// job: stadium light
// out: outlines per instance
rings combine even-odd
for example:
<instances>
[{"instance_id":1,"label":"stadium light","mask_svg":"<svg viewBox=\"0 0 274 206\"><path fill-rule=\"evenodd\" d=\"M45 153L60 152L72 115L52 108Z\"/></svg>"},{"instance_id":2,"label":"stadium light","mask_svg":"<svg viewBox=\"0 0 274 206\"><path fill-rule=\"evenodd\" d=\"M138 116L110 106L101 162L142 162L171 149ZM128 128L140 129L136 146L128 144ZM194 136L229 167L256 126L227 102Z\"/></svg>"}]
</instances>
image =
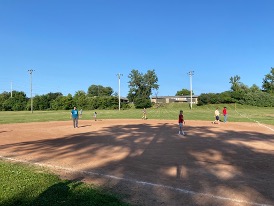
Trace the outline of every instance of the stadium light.
<instances>
[{"instance_id":1,"label":"stadium light","mask_svg":"<svg viewBox=\"0 0 274 206\"><path fill-rule=\"evenodd\" d=\"M194 75L194 71L189 71L188 74L190 77L190 94L191 98L190 107L192 110L192 76Z\"/></svg>"},{"instance_id":2,"label":"stadium light","mask_svg":"<svg viewBox=\"0 0 274 206\"><path fill-rule=\"evenodd\" d=\"M120 77L124 75L119 73L117 75L118 79L119 89L118 95L119 95L118 99L119 97L119 112L120 110L121 101L120 98Z\"/></svg>"},{"instance_id":3,"label":"stadium light","mask_svg":"<svg viewBox=\"0 0 274 206\"><path fill-rule=\"evenodd\" d=\"M32 90L32 74L35 70L30 69L29 71L28 69L28 71L30 75L30 86L31 100L31 113L33 113L33 103Z\"/></svg>"}]
</instances>

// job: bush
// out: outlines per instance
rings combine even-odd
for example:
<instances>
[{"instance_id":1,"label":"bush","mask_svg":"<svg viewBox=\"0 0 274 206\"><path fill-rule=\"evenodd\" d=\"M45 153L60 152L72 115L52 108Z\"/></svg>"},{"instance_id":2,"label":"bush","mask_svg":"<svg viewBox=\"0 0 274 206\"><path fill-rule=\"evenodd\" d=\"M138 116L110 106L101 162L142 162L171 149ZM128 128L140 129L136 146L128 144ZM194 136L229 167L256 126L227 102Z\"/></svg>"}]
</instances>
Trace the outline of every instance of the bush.
<instances>
[{"instance_id":1,"label":"bush","mask_svg":"<svg viewBox=\"0 0 274 206\"><path fill-rule=\"evenodd\" d=\"M135 98L134 104L135 108L149 108L153 105L152 104L149 98Z\"/></svg>"},{"instance_id":2,"label":"bush","mask_svg":"<svg viewBox=\"0 0 274 206\"><path fill-rule=\"evenodd\" d=\"M245 104L253 106L264 107L273 107L274 105L274 95L272 95L269 93L264 92L260 91L256 91L258 92L250 92L244 95L243 99Z\"/></svg>"}]
</instances>

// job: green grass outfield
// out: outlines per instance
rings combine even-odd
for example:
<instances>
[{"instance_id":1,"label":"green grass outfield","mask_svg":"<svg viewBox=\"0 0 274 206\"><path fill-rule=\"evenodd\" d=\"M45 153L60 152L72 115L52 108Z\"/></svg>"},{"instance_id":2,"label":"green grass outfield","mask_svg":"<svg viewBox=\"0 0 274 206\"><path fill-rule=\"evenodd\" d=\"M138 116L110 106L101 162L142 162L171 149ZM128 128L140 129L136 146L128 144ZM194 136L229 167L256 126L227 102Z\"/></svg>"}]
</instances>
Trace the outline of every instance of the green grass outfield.
<instances>
[{"instance_id":1,"label":"green grass outfield","mask_svg":"<svg viewBox=\"0 0 274 206\"><path fill-rule=\"evenodd\" d=\"M177 120L180 108L184 111L185 120L199 120L214 121L214 112L217 106L221 113L223 108L225 105L228 110L228 121L235 122L252 122L257 121L264 124L274 125L274 108L268 107L255 107L236 104L221 105L213 105L199 106L193 105L193 109L190 109L188 104L173 103L164 105L157 108L155 107L147 109L147 115L148 119L158 119ZM58 110L60 111L35 111L32 113L29 111L12 112L8 111L1 111L1 115L0 124L13 123L39 122L52 121L65 121L70 120L70 111ZM142 115L142 109L129 109L125 110L96 110L98 119L141 119ZM82 119L86 120L93 119L93 114L95 110L84 110L83 113ZM223 119L222 114L220 119Z\"/></svg>"}]
</instances>

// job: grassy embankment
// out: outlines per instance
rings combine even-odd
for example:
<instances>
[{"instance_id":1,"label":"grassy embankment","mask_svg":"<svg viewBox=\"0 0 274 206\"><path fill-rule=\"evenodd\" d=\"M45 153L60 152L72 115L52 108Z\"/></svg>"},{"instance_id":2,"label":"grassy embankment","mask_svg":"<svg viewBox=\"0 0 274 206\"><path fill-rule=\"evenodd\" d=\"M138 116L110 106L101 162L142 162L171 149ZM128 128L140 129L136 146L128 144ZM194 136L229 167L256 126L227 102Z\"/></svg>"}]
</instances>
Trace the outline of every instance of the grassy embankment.
<instances>
[{"instance_id":1,"label":"grassy embankment","mask_svg":"<svg viewBox=\"0 0 274 206\"><path fill-rule=\"evenodd\" d=\"M230 105L213 105L199 106L193 105L192 111L187 104L170 104L155 108L156 107L147 109L148 117L150 119L172 119L177 120L178 115L180 109L184 110L184 115L186 120L201 120L210 121L214 120L214 112L217 106L221 113L223 106L226 106L228 109L228 121L235 122L252 122L257 121L264 124L274 125L274 108L265 108L231 104ZM28 111L12 112L3 112L2 110L1 115L0 124L11 123L41 122L46 121L70 121L70 111L35 111L32 113ZM130 109L121 111L115 110L96 110L98 114L98 119L140 119L142 116L142 109ZM93 119L93 113L95 110L85 110L84 109L82 119L86 120Z\"/></svg>"}]
</instances>

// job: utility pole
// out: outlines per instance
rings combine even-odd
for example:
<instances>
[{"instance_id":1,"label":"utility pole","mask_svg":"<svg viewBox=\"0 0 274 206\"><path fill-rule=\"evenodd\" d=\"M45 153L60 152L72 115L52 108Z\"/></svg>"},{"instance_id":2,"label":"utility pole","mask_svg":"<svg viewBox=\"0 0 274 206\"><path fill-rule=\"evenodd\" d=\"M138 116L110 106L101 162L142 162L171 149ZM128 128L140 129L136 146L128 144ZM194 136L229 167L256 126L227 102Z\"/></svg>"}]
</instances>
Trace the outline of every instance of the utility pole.
<instances>
[{"instance_id":1,"label":"utility pole","mask_svg":"<svg viewBox=\"0 0 274 206\"><path fill-rule=\"evenodd\" d=\"M11 99L12 97L12 89L13 91L12 86L12 80L11 83Z\"/></svg>"},{"instance_id":2,"label":"utility pole","mask_svg":"<svg viewBox=\"0 0 274 206\"><path fill-rule=\"evenodd\" d=\"M119 95L119 112L120 110L121 101L120 98L120 77L124 75L119 73L117 74L119 87L119 93L118 91Z\"/></svg>"},{"instance_id":3,"label":"utility pole","mask_svg":"<svg viewBox=\"0 0 274 206\"><path fill-rule=\"evenodd\" d=\"M190 78L190 92L191 100L190 105L190 109L192 109L192 76L194 75L194 71L189 71L188 74Z\"/></svg>"},{"instance_id":4,"label":"utility pole","mask_svg":"<svg viewBox=\"0 0 274 206\"><path fill-rule=\"evenodd\" d=\"M33 113L33 103L32 90L32 74L35 70L30 69L29 71L28 69L28 71L30 75L30 86L31 100L31 113Z\"/></svg>"}]
</instances>

